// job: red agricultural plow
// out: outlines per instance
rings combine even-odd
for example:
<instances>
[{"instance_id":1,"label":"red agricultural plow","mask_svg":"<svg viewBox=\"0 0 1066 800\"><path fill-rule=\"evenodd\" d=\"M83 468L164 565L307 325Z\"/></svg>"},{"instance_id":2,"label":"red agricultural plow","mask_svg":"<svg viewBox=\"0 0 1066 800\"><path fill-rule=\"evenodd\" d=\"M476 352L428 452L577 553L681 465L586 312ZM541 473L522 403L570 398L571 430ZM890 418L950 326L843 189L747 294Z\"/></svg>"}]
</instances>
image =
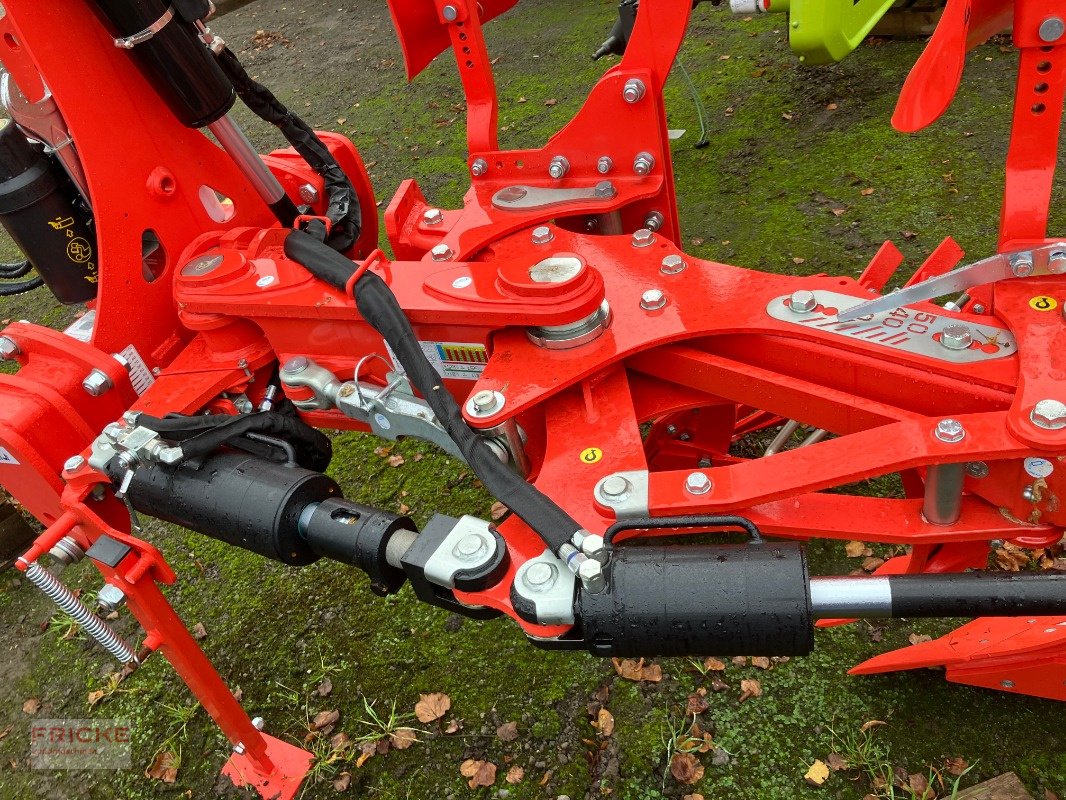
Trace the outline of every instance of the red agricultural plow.
<instances>
[{"instance_id":1,"label":"red agricultural plow","mask_svg":"<svg viewBox=\"0 0 1066 800\"><path fill-rule=\"evenodd\" d=\"M268 735L244 712L158 589L177 577L139 530L138 514L153 515L297 567L325 556L366 570L376 593L394 592L409 579L420 599L472 616L508 615L541 647L586 648L597 654L806 654L813 645L813 622L869 616L978 616L949 637L873 658L858 673L946 664L949 680L1066 700L1066 576L983 572L993 540L1039 549L1061 540L1066 446L1066 241L1045 236L1066 75L1066 2L951 0L940 27L906 86L895 121L909 131L927 125L948 106L969 46L1010 25L1021 56L999 252L966 265L952 239L940 245L898 294L878 295L903 258L886 242L860 278L778 276L696 259L681 251L662 88L685 32L691 0L645 0L623 58L603 75L576 116L540 150L500 151L496 139L496 95L481 26L514 1L412 0L391 4L410 77L450 46L467 96L470 188L460 210L430 208L414 180L403 183L384 215L394 260L378 251L374 196L356 148L340 135L313 132L251 78L208 26L207 0L7 0L0 24L9 126L0 132L0 213L43 277L64 300L88 300L92 312L64 333L20 321L1 332L0 352L18 371L0 376L0 482L47 527L17 566L119 660L134 666L157 650L170 661L235 746L225 774L269 797L293 797L311 756ZM437 516L419 533L409 519L346 501L324 472L331 444L318 428L368 430L387 438L420 437L463 459L512 513L499 523ZM104 603L126 603L145 631L139 648L121 639L39 562L47 553L66 562L88 556L105 577ZM870 577L809 577L800 542L813 536L907 546ZM260 158L227 114L237 95L294 146ZM906 497L869 497L824 491L898 472ZM748 543L686 545L649 536L740 531ZM774 438L757 457L740 457L737 442ZM77 59L55 30L79 30Z\"/></svg>"}]
</instances>

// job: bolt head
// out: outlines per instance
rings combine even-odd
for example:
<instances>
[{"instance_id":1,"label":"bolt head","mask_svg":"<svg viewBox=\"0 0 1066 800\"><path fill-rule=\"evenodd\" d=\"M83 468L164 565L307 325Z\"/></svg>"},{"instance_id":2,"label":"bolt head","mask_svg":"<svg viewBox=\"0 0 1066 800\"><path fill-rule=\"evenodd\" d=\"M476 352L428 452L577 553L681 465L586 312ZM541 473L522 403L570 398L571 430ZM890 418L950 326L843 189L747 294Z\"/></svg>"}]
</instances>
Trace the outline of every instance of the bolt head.
<instances>
[{"instance_id":1,"label":"bolt head","mask_svg":"<svg viewBox=\"0 0 1066 800\"><path fill-rule=\"evenodd\" d=\"M0 337L0 360L9 360L20 354L20 349L15 341L9 337L5 336Z\"/></svg>"},{"instance_id":2,"label":"bolt head","mask_svg":"<svg viewBox=\"0 0 1066 800\"><path fill-rule=\"evenodd\" d=\"M961 441L965 436L965 430L962 424L957 420L948 418L940 420L937 424L935 431L936 438L946 443L956 443Z\"/></svg>"},{"instance_id":3,"label":"bolt head","mask_svg":"<svg viewBox=\"0 0 1066 800\"><path fill-rule=\"evenodd\" d=\"M300 186L298 190L300 198L307 204L313 204L317 202L319 198L319 192L313 184L309 183L305 183Z\"/></svg>"},{"instance_id":4,"label":"bolt head","mask_svg":"<svg viewBox=\"0 0 1066 800\"><path fill-rule=\"evenodd\" d=\"M644 82L637 78L630 78L625 83L623 89L623 98L626 102L631 104L639 102L645 94L646 90Z\"/></svg>"},{"instance_id":5,"label":"bolt head","mask_svg":"<svg viewBox=\"0 0 1066 800\"><path fill-rule=\"evenodd\" d=\"M641 308L651 311L661 309L667 305L668 299L665 293L659 289L649 289L642 293L640 303Z\"/></svg>"},{"instance_id":6,"label":"bolt head","mask_svg":"<svg viewBox=\"0 0 1066 800\"><path fill-rule=\"evenodd\" d=\"M633 163L633 169L634 173L640 176L648 175L654 167L655 160L651 153L643 152L638 154Z\"/></svg>"},{"instance_id":7,"label":"bolt head","mask_svg":"<svg viewBox=\"0 0 1066 800\"><path fill-rule=\"evenodd\" d=\"M644 227L654 232L659 230L664 223L664 218L662 214L656 210L647 215L644 221Z\"/></svg>"},{"instance_id":8,"label":"bolt head","mask_svg":"<svg viewBox=\"0 0 1066 800\"><path fill-rule=\"evenodd\" d=\"M480 413L487 413L495 409L498 405L498 401L494 391L488 390L481 390L474 395L472 399L473 407Z\"/></svg>"},{"instance_id":9,"label":"bolt head","mask_svg":"<svg viewBox=\"0 0 1066 800\"><path fill-rule=\"evenodd\" d=\"M588 558L602 565L606 565L608 558L608 553L603 535L595 534L588 534L583 539L581 543L581 550Z\"/></svg>"},{"instance_id":10,"label":"bolt head","mask_svg":"<svg viewBox=\"0 0 1066 800\"><path fill-rule=\"evenodd\" d=\"M1049 256L1048 271L1053 274L1061 274L1066 273L1066 251L1054 251Z\"/></svg>"},{"instance_id":11,"label":"bolt head","mask_svg":"<svg viewBox=\"0 0 1066 800\"><path fill-rule=\"evenodd\" d=\"M790 297L790 308L793 312L800 313L808 313L814 311L818 304L817 299L813 292L806 290L796 290Z\"/></svg>"},{"instance_id":12,"label":"bolt head","mask_svg":"<svg viewBox=\"0 0 1066 800\"><path fill-rule=\"evenodd\" d=\"M597 171L601 174L607 174L613 169L613 160L608 156L601 156L597 162Z\"/></svg>"},{"instance_id":13,"label":"bolt head","mask_svg":"<svg viewBox=\"0 0 1066 800\"><path fill-rule=\"evenodd\" d=\"M978 314L984 314L986 310L984 304L974 304L971 309L973 313Z\"/></svg>"},{"instance_id":14,"label":"bolt head","mask_svg":"<svg viewBox=\"0 0 1066 800\"><path fill-rule=\"evenodd\" d=\"M98 606L105 611L109 612L118 610L124 603L126 598L124 593L120 588L109 583L105 583L98 593L96 598Z\"/></svg>"},{"instance_id":15,"label":"bolt head","mask_svg":"<svg viewBox=\"0 0 1066 800\"><path fill-rule=\"evenodd\" d=\"M672 254L663 258L661 265L660 272L669 275L676 274L684 270L687 266L684 260L680 255Z\"/></svg>"},{"instance_id":16,"label":"bolt head","mask_svg":"<svg viewBox=\"0 0 1066 800\"><path fill-rule=\"evenodd\" d=\"M1044 399L1035 404L1030 416L1033 425L1046 430L1058 430L1066 427L1066 404L1060 401L1052 399Z\"/></svg>"},{"instance_id":17,"label":"bolt head","mask_svg":"<svg viewBox=\"0 0 1066 800\"><path fill-rule=\"evenodd\" d=\"M530 590L543 592L550 590L554 584L558 576L558 570L554 565L544 562L536 562L527 567L523 574L523 582Z\"/></svg>"},{"instance_id":18,"label":"bolt head","mask_svg":"<svg viewBox=\"0 0 1066 800\"><path fill-rule=\"evenodd\" d=\"M427 208L423 215L423 220L426 225L438 225L443 223L444 219L444 215L442 210L438 208Z\"/></svg>"},{"instance_id":19,"label":"bolt head","mask_svg":"<svg viewBox=\"0 0 1066 800\"><path fill-rule=\"evenodd\" d=\"M1066 24L1061 18L1052 16L1045 19L1039 26L1038 33L1041 40L1049 43L1058 41L1066 31Z\"/></svg>"},{"instance_id":20,"label":"bolt head","mask_svg":"<svg viewBox=\"0 0 1066 800\"><path fill-rule=\"evenodd\" d=\"M476 533L472 533L465 536L457 543L453 549L453 555L460 560L465 561L477 561L488 549L488 545L485 539L481 534Z\"/></svg>"},{"instance_id":21,"label":"bolt head","mask_svg":"<svg viewBox=\"0 0 1066 800\"><path fill-rule=\"evenodd\" d=\"M550 243L555 238L551 229L547 226L539 226L533 229L531 236L532 243L536 245L542 245Z\"/></svg>"},{"instance_id":22,"label":"bolt head","mask_svg":"<svg viewBox=\"0 0 1066 800\"><path fill-rule=\"evenodd\" d=\"M84 389L90 396L97 397L101 396L107 392L112 387L112 383L109 377L102 371L98 369L93 369L84 379L82 384Z\"/></svg>"},{"instance_id":23,"label":"bolt head","mask_svg":"<svg viewBox=\"0 0 1066 800\"><path fill-rule=\"evenodd\" d=\"M1027 277L1033 273L1033 263L1030 257L1024 255L1020 255L1011 260L1011 270L1015 277Z\"/></svg>"},{"instance_id":24,"label":"bolt head","mask_svg":"<svg viewBox=\"0 0 1066 800\"><path fill-rule=\"evenodd\" d=\"M264 730L265 726L265 720L261 717L256 716L251 720L253 727L260 731Z\"/></svg>"},{"instance_id":25,"label":"bolt head","mask_svg":"<svg viewBox=\"0 0 1066 800\"><path fill-rule=\"evenodd\" d=\"M965 350L969 348L973 340L969 327L963 324L953 324L945 327L941 332L940 344L946 349L957 351Z\"/></svg>"},{"instance_id":26,"label":"bolt head","mask_svg":"<svg viewBox=\"0 0 1066 800\"><path fill-rule=\"evenodd\" d=\"M561 179L569 172L570 165L567 159L563 156L556 156L552 158L549 167L549 175L554 179Z\"/></svg>"},{"instance_id":27,"label":"bolt head","mask_svg":"<svg viewBox=\"0 0 1066 800\"><path fill-rule=\"evenodd\" d=\"M976 461L974 462L969 462L966 466L967 473L972 477L978 479L982 479L988 476L989 470L987 463L980 461Z\"/></svg>"},{"instance_id":28,"label":"bolt head","mask_svg":"<svg viewBox=\"0 0 1066 800\"><path fill-rule=\"evenodd\" d=\"M304 371L309 365L309 360L303 356L297 356L286 362L282 368L282 372L289 374L298 374Z\"/></svg>"},{"instance_id":29,"label":"bolt head","mask_svg":"<svg viewBox=\"0 0 1066 800\"><path fill-rule=\"evenodd\" d=\"M685 486L686 490L692 494L700 495L708 493L712 487L712 481L707 475L701 472L692 472L686 477Z\"/></svg>"},{"instance_id":30,"label":"bolt head","mask_svg":"<svg viewBox=\"0 0 1066 800\"><path fill-rule=\"evenodd\" d=\"M647 247L654 243L655 239L654 232L646 228L641 228L634 232L632 238L632 245L635 247Z\"/></svg>"},{"instance_id":31,"label":"bolt head","mask_svg":"<svg viewBox=\"0 0 1066 800\"><path fill-rule=\"evenodd\" d=\"M447 244L441 243L434 246L430 251L431 257L433 261L446 261L451 259L454 253L450 247Z\"/></svg>"},{"instance_id":32,"label":"bolt head","mask_svg":"<svg viewBox=\"0 0 1066 800\"><path fill-rule=\"evenodd\" d=\"M590 558L582 562L578 569L577 575L586 591L594 594L602 592L606 587L606 579L603 572L603 566L597 561Z\"/></svg>"},{"instance_id":33,"label":"bolt head","mask_svg":"<svg viewBox=\"0 0 1066 800\"><path fill-rule=\"evenodd\" d=\"M85 463L84 457L80 455L75 455L67 459L64 465L64 472L72 473L82 468Z\"/></svg>"},{"instance_id":34,"label":"bolt head","mask_svg":"<svg viewBox=\"0 0 1066 800\"><path fill-rule=\"evenodd\" d=\"M481 158L478 158L473 161L470 168L473 176L478 177L485 175L488 170L488 162Z\"/></svg>"},{"instance_id":35,"label":"bolt head","mask_svg":"<svg viewBox=\"0 0 1066 800\"><path fill-rule=\"evenodd\" d=\"M624 497L631 487L630 482L622 476L612 475L603 480L601 484L601 492L604 497L610 499L616 499Z\"/></svg>"}]
</instances>

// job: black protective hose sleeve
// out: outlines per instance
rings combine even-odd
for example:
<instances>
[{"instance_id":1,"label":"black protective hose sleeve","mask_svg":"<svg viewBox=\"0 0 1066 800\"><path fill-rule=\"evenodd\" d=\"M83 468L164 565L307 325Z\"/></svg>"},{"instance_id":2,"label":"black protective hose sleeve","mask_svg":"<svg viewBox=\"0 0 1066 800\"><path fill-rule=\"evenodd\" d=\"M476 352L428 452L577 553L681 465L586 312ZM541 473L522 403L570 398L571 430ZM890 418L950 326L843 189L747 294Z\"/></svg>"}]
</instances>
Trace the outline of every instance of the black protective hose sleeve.
<instances>
[{"instance_id":1,"label":"black protective hose sleeve","mask_svg":"<svg viewBox=\"0 0 1066 800\"><path fill-rule=\"evenodd\" d=\"M362 228L362 213L358 197L348 177L325 145L310 126L280 102L270 90L250 77L234 53L226 47L217 55L220 66L232 83L238 95L248 108L263 120L277 127L288 142L323 180L328 200L326 215L333 226L327 241L332 248L342 252L348 250L358 238Z\"/></svg>"},{"instance_id":2,"label":"black protective hose sleeve","mask_svg":"<svg viewBox=\"0 0 1066 800\"><path fill-rule=\"evenodd\" d=\"M11 279L20 278L24 277L33 270L33 265L27 260L20 262L0 264L0 278Z\"/></svg>"},{"instance_id":3,"label":"black protective hose sleeve","mask_svg":"<svg viewBox=\"0 0 1066 800\"><path fill-rule=\"evenodd\" d=\"M521 518L557 553L582 526L549 498L502 463L481 437L466 424L458 405L421 349L413 329L391 290L376 274L365 271L354 284L354 295L359 313L390 345L411 381L425 399L474 472L489 492ZM285 240L285 255L307 268L312 274L337 288L344 290L355 270L354 263L301 231L292 231Z\"/></svg>"},{"instance_id":4,"label":"black protective hose sleeve","mask_svg":"<svg viewBox=\"0 0 1066 800\"><path fill-rule=\"evenodd\" d=\"M207 416L192 416L170 415L162 419L143 413L138 416L137 424L161 434L169 440L179 442L186 457L192 459L202 458L250 433L274 437L292 445L299 465L307 469L325 471L332 457L332 443L326 435L308 425L298 418L271 411L234 416L217 415Z\"/></svg>"},{"instance_id":5,"label":"black protective hose sleeve","mask_svg":"<svg viewBox=\"0 0 1066 800\"><path fill-rule=\"evenodd\" d=\"M0 297L9 297L21 294L38 288L44 285L44 281L39 277L35 277L27 280L10 283L0 282Z\"/></svg>"},{"instance_id":6,"label":"black protective hose sleeve","mask_svg":"<svg viewBox=\"0 0 1066 800\"><path fill-rule=\"evenodd\" d=\"M1066 611L1066 574L1014 574L970 572L954 574L891 576L887 578L891 592L891 611L893 617L927 617L1057 615Z\"/></svg>"}]
</instances>

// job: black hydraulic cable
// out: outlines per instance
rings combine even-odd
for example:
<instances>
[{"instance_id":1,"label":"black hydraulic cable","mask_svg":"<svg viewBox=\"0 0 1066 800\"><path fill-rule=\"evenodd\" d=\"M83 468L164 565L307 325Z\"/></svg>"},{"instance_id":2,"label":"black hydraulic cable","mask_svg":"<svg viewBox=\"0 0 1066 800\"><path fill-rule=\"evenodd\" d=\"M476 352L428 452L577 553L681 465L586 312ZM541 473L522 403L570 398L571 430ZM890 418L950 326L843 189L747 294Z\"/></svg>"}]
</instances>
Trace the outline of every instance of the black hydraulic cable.
<instances>
[{"instance_id":1,"label":"black hydraulic cable","mask_svg":"<svg viewBox=\"0 0 1066 800\"><path fill-rule=\"evenodd\" d=\"M421 349L415 332L391 290L380 277L366 270L351 288L360 314L389 344L412 383L416 387L487 490L529 525L556 554L583 527L542 492L513 472L500 460L481 437L466 424L460 408ZM343 291L348 291L348 284L356 268L354 263L304 232L292 231L285 240L285 255L302 265L318 278Z\"/></svg>"},{"instance_id":2,"label":"black hydraulic cable","mask_svg":"<svg viewBox=\"0 0 1066 800\"><path fill-rule=\"evenodd\" d=\"M0 278L9 279L22 278L29 274L33 270L33 266L27 259L20 262L8 263L0 263Z\"/></svg>"},{"instance_id":3,"label":"black hydraulic cable","mask_svg":"<svg viewBox=\"0 0 1066 800\"><path fill-rule=\"evenodd\" d=\"M238 415L206 415L189 416L172 414L162 419L143 413L137 417L137 425L159 433L169 440L179 442L184 455L190 459L198 459L251 434L274 437L293 445L298 465L317 471L325 471L332 457L332 443L326 435L308 425L297 417L270 411Z\"/></svg>"},{"instance_id":4,"label":"black hydraulic cable","mask_svg":"<svg viewBox=\"0 0 1066 800\"><path fill-rule=\"evenodd\" d=\"M242 102L261 119L274 125L289 143L323 180L328 200L326 215L332 226L327 242L333 248L342 252L348 250L359 237L362 224L362 213L358 197L348 177L325 145L310 126L278 100L270 90L250 77L237 57L229 48L224 48L218 55L218 63L229 78Z\"/></svg>"},{"instance_id":5,"label":"black hydraulic cable","mask_svg":"<svg viewBox=\"0 0 1066 800\"><path fill-rule=\"evenodd\" d=\"M35 277L29 279L10 283L4 282L0 282L0 297L10 297L28 292L38 288L44 285L44 281L39 277Z\"/></svg>"}]
</instances>

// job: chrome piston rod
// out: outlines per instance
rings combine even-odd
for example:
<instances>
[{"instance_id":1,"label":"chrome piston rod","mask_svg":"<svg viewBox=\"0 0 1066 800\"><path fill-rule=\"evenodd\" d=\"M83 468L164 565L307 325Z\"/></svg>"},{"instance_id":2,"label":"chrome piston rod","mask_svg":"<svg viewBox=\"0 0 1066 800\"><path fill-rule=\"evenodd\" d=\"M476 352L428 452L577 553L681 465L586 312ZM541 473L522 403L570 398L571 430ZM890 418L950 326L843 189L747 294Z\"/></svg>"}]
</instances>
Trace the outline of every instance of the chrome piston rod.
<instances>
[{"instance_id":1,"label":"chrome piston rod","mask_svg":"<svg viewBox=\"0 0 1066 800\"><path fill-rule=\"evenodd\" d=\"M298 213L295 205L285 192L284 188L263 161L244 133L230 117L226 115L209 124L208 128L252 185L256 192L275 213L283 225L289 226L294 222Z\"/></svg>"},{"instance_id":2,"label":"chrome piston rod","mask_svg":"<svg viewBox=\"0 0 1066 800\"><path fill-rule=\"evenodd\" d=\"M1028 575L971 573L857 577L814 577L810 579L810 597L814 617L823 619L852 618L929 617L1056 615L1066 613L1066 575L1032 574Z\"/></svg>"}]
</instances>

